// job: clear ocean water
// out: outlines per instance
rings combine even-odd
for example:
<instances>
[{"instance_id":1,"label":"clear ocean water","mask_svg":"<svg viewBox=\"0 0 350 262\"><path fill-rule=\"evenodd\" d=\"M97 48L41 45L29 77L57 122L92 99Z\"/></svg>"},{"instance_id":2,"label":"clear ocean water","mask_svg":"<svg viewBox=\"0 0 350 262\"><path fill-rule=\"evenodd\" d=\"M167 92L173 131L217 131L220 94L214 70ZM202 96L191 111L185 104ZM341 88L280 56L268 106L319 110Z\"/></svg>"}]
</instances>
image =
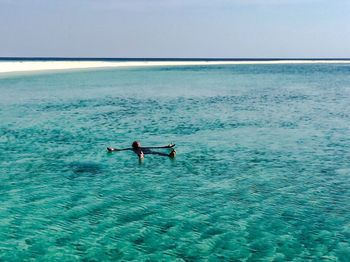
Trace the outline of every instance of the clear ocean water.
<instances>
[{"instance_id":1,"label":"clear ocean water","mask_svg":"<svg viewBox=\"0 0 350 262\"><path fill-rule=\"evenodd\" d=\"M350 261L350 64L287 65L257 65L133 68L0 75L0 261L285 261ZM141 164L132 152L106 153L106 146L129 147L133 140L139 140L144 145L165 145L176 142L177 156L174 160L165 157L147 155Z\"/></svg>"}]
</instances>

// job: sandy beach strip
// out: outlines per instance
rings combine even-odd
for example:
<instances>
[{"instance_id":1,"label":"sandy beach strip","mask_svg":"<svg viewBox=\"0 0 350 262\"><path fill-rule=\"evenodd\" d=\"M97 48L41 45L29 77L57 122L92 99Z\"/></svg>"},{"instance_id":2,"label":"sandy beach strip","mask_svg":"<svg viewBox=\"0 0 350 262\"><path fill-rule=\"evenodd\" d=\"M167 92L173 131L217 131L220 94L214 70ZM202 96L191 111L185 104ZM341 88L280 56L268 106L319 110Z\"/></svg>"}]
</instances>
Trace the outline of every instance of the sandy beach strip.
<instances>
[{"instance_id":1,"label":"sandy beach strip","mask_svg":"<svg viewBox=\"0 0 350 262\"><path fill-rule=\"evenodd\" d=\"M222 65L237 65L282 64L337 64L341 63L346 64L350 64L350 60L273 60L269 61L267 60L263 61L258 61L120 61L111 62L103 61L0 61L0 73L25 72L37 71L58 70L104 68L133 67L165 66L199 66Z\"/></svg>"}]
</instances>

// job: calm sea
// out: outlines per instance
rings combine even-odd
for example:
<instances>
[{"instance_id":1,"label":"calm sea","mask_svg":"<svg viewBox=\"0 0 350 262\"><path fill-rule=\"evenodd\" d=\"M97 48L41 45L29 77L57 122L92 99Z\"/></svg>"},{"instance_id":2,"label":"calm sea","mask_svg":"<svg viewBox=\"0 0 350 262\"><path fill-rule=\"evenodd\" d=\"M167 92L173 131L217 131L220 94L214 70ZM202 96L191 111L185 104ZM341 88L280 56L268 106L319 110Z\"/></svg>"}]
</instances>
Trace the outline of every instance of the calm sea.
<instances>
[{"instance_id":1,"label":"calm sea","mask_svg":"<svg viewBox=\"0 0 350 262\"><path fill-rule=\"evenodd\" d=\"M185 66L171 67L124 68L81 71L0 75L0 261L114 261L118 260L173 261L350 261L350 64L278 65ZM106 153L106 146L129 147L134 140L139 140L144 145L166 145L172 142L176 144L177 156L174 160L164 157L147 155L141 164L132 152Z\"/></svg>"}]
</instances>

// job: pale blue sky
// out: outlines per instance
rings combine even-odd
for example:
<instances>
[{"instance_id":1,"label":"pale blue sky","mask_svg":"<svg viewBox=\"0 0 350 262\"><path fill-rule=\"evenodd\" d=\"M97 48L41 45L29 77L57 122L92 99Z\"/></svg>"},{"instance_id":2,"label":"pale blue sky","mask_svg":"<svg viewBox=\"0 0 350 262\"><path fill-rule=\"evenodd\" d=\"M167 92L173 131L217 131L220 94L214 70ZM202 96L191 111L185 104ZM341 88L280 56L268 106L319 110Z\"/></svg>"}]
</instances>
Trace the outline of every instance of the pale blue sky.
<instances>
[{"instance_id":1,"label":"pale blue sky","mask_svg":"<svg viewBox=\"0 0 350 262\"><path fill-rule=\"evenodd\" d=\"M219 57L223 58L316 57L350 57L350 0L0 0L0 56L113 57Z\"/></svg>"}]
</instances>

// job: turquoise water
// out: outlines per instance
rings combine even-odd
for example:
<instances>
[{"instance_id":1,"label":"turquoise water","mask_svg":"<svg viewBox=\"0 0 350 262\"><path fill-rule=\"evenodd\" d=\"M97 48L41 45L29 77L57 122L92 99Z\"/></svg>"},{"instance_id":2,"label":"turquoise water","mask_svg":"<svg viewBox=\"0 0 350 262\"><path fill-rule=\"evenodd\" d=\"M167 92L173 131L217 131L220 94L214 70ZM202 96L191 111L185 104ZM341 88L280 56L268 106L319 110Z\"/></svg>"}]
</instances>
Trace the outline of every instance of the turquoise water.
<instances>
[{"instance_id":1,"label":"turquoise water","mask_svg":"<svg viewBox=\"0 0 350 262\"><path fill-rule=\"evenodd\" d=\"M114 261L118 260L175 261L350 261L350 65L239 65L233 66L133 68L17 75L0 75L0 261ZM174 141L178 154L174 160L164 157L147 155L141 164L132 152L106 153L106 146L127 147L135 140L139 140L144 145L163 145Z\"/></svg>"}]
</instances>

